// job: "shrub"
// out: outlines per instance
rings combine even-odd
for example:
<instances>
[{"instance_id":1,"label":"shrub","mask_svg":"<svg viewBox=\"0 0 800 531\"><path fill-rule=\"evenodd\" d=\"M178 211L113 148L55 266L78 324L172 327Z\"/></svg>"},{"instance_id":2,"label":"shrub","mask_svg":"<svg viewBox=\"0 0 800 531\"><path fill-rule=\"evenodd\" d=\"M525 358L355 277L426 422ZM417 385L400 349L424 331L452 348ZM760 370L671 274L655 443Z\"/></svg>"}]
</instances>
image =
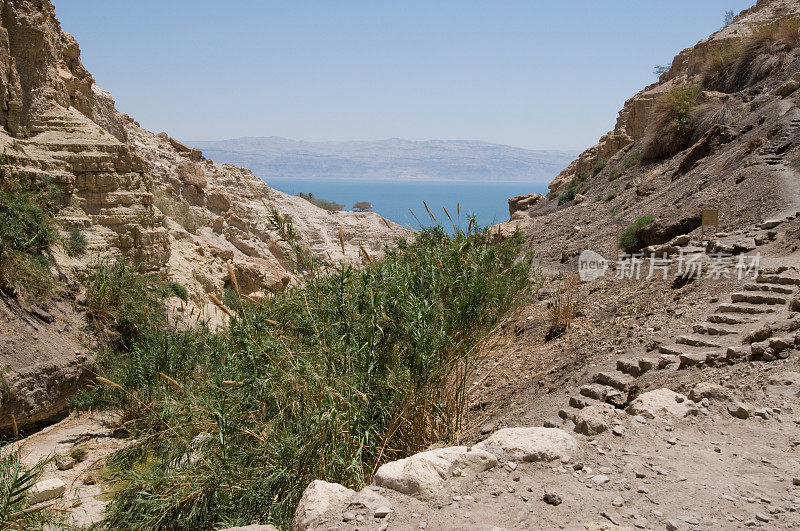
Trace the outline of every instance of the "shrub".
<instances>
[{"instance_id":1,"label":"shrub","mask_svg":"<svg viewBox=\"0 0 800 531\"><path fill-rule=\"evenodd\" d=\"M627 227L620 235L620 247L626 252L634 252L640 250L642 246L638 236L638 232L653 221L654 217L649 215L638 217L635 222Z\"/></svg>"},{"instance_id":2,"label":"shrub","mask_svg":"<svg viewBox=\"0 0 800 531\"><path fill-rule=\"evenodd\" d=\"M312 193L305 194L301 192L298 196L308 201L316 206L329 211L340 211L343 209L344 205L331 201L315 197Z\"/></svg>"},{"instance_id":3,"label":"shrub","mask_svg":"<svg viewBox=\"0 0 800 531\"><path fill-rule=\"evenodd\" d=\"M773 43L780 43L792 48L800 45L800 16L794 15L769 22L754 24L750 26L752 36L751 38L754 42Z\"/></svg>"},{"instance_id":4,"label":"shrub","mask_svg":"<svg viewBox=\"0 0 800 531\"><path fill-rule=\"evenodd\" d=\"M372 206L371 203L364 201L360 201L355 203L352 207L353 210L358 211L368 211L372 210Z\"/></svg>"},{"instance_id":5,"label":"shrub","mask_svg":"<svg viewBox=\"0 0 800 531\"><path fill-rule=\"evenodd\" d=\"M580 298L579 286L580 282L577 274L573 273L566 276L551 292L549 304L550 325L546 335L546 340L551 340L563 334L569 326L575 317L579 315Z\"/></svg>"},{"instance_id":6,"label":"shrub","mask_svg":"<svg viewBox=\"0 0 800 531\"><path fill-rule=\"evenodd\" d=\"M604 201L607 202L608 202L618 197L618 192L614 191L611 192L605 196Z\"/></svg>"},{"instance_id":7,"label":"shrub","mask_svg":"<svg viewBox=\"0 0 800 531\"><path fill-rule=\"evenodd\" d=\"M68 233L68 235L64 243L66 253L70 256L77 256L83 254L87 248L88 242L86 237L78 228L72 228Z\"/></svg>"},{"instance_id":8,"label":"shrub","mask_svg":"<svg viewBox=\"0 0 800 531\"><path fill-rule=\"evenodd\" d=\"M558 196L558 204L560 205L573 200L578 193L582 193L588 186L588 180L598 174L605 166L607 162L607 159L602 159L595 162L595 163L590 170L583 170L576 173L571 180L566 190Z\"/></svg>"},{"instance_id":9,"label":"shrub","mask_svg":"<svg viewBox=\"0 0 800 531\"><path fill-rule=\"evenodd\" d=\"M34 295L42 295L52 290L56 284L49 271L50 262L49 251L51 247L59 238L52 218L61 191L47 179L38 179L24 175L0 176L0 288L13 290Z\"/></svg>"},{"instance_id":10,"label":"shrub","mask_svg":"<svg viewBox=\"0 0 800 531\"><path fill-rule=\"evenodd\" d=\"M718 103L716 102L710 102L697 105L693 107L690 113L690 117L691 141L696 141L701 137L715 125L725 125L730 124L733 120L735 108L733 103L729 102Z\"/></svg>"},{"instance_id":11,"label":"shrub","mask_svg":"<svg viewBox=\"0 0 800 531\"><path fill-rule=\"evenodd\" d=\"M660 95L656 100L651 111L644 140L643 156L648 159L659 159L673 154L685 148L691 137L691 129L690 114L692 107L696 105L701 90L699 86L694 84L675 85L671 90Z\"/></svg>"},{"instance_id":12,"label":"shrub","mask_svg":"<svg viewBox=\"0 0 800 531\"><path fill-rule=\"evenodd\" d=\"M105 525L113 529L210 529L221 523L239 525L256 521L290 527L292 513L304 488L312 479L324 479L357 488L370 479L378 465L426 448L431 443L450 440L460 428L469 378L471 353L504 313L528 298L532 260L521 234L501 239L489 232L447 234L439 227L421 231L412 242L402 242L360 271L346 264L328 265L328 275L307 275L304 282L257 304L238 299L229 326L215 335L207 330L180 331L160 330L133 344L123 356L109 351L97 359L107 383L83 394L81 404L126 407L132 420L126 424L137 442L111 459L116 495L108 510Z\"/></svg>"},{"instance_id":13,"label":"shrub","mask_svg":"<svg viewBox=\"0 0 800 531\"><path fill-rule=\"evenodd\" d=\"M98 337L116 347L125 349L149 330L163 326L166 321L166 313L162 302L167 293L161 281L155 275L139 273L122 259L113 260L103 259L94 264L90 272L87 291L87 313Z\"/></svg>"},{"instance_id":14,"label":"shrub","mask_svg":"<svg viewBox=\"0 0 800 531\"><path fill-rule=\"evenodd\" d=\"M703 65L702 78L703 85L708 88L716 88L722 86L728 74L727 72L730 66L735 63L741 55L744 44L744 41L737 39L722 42L714 46L708 51Z\"/></svg>"},{"instance_id":15,"label":"shrub","mask_svg":"<svg viewBox=\"0 0 800 531\"><path fill-rule=\"evenodd\" d=\"M184 301L188 301L188 291L186 287L179 283L175 281L168 281L162 285L162 295L165 297L171 296L173 295Z\"/></svg>"}]
</instances>

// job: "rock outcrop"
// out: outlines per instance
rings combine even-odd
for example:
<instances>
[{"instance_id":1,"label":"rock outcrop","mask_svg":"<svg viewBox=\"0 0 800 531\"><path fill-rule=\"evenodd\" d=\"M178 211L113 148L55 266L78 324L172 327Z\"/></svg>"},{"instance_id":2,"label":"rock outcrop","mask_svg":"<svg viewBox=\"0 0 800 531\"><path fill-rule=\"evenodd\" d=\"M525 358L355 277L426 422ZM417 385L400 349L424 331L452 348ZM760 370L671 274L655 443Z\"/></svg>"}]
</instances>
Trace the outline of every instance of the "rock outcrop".
<instances>
[{"instance_id":1,"label":"rock outcrop","mask_svg":"<svg viewBox=\"0 0 800 531\"><path fill-rule=\"evenodd\" d=\"M202 153L163 133L156 135L141 128L133 119L115 110L112 96L100 89L82 64L77 40L61 30L50 0L0 1L0 144L3 154L0 166L3 175L24 175L55 183L63 191L57 219L61 231L80 230L88 242L87 252L77 258L54 252L60 277L80 293L86 269L98 255L119 257L185 285L190 295L189 305L174 303L170 317L187 325L201 320L213 326L227 317L209 302L211 296L220 297L227 286L254 298L287 285L293 278L292 249L269 222L269 216L280 216L283 223L291 221L298 246L318 259L364 263L381 254L383 247L409 232L373 213L327 212L298 197L289 196L271 189L247 169L211 162ZM50 417L63 410L65 401L91 364L78 336L31 350L15 342L15 324L24 311L0 323L0 367L7 367L8 394L16 398L0 400L0 429L10 426L12 412L18 427ZM39 334L58 325L42 323Z\"/></svg>"}]
</instances>

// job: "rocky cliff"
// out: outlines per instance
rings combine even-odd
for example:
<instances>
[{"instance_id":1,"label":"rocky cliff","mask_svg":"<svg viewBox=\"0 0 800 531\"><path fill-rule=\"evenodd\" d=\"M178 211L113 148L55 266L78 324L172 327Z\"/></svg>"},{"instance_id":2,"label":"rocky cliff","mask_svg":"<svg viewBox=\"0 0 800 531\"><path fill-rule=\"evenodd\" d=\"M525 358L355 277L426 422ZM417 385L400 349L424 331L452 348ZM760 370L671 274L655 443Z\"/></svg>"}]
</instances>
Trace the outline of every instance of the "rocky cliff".
<instances>
[{"instance_id":1,"label":"rocky cliff","mask_svg":"<svg viewBox=\"0 0 800 531\"><path fill-rule=\"evenodd\" d=\"M80 300L87 267L99 256L117 256L186 285L190 295L189 305L175 303L172 315L176 320L214 323L224 318L209 301L210 294L220 298L226 286L237 286L246 295L258 296L292 282L290 247L266 221L270 212L292 222L299 246L318 258L362 262L408 231L372 213L327 212L301 199L272 190L248 170L227 164L217 164L164 133L156 135L141 128L133 119L115 110L112 96L101 90L81 63L79 46L72 36L62 31L49 0L0 1L0 139L3 175L23 175L53 182L62 190L57 218L60 231L78 230L86 236L89 251L76 258L54 249L56 273ZM74 390L91 363L84 345L92 343L82 330L81 308L39 309L50 317L37 318L30 302L3 295L4 320L0 324L0 366L5 368L3 399L0 403L0 428L43 420L64 409L64 397Z\"/></svg>"},{"instance_id":2,"label":"rocky cliff","mask_svg":"<svg viewBox=\"0 0 800 531\"><path fill-rule=\"evenodd\" d=\"M799 3L786 0L763 0L736 16L732 23L693 46L680 52L655 84L649 85L626 102L613 129L578 157L552 181L547 198L521 197L510 199L511 222L503 226L509 229L517 227L535 235L543 254L556 261L571 262L581 250L591 247L613 256L618 232L645 215L655 217L650 231L661 235L646 243L661 244L669 240L670 226L683 233L699 228L701 208L718 208L721 228L734 229L797 207L799 149L797 132L800 115L797 87L800 82L800 38L798 34Z\"/></svg>"}]
</instances>

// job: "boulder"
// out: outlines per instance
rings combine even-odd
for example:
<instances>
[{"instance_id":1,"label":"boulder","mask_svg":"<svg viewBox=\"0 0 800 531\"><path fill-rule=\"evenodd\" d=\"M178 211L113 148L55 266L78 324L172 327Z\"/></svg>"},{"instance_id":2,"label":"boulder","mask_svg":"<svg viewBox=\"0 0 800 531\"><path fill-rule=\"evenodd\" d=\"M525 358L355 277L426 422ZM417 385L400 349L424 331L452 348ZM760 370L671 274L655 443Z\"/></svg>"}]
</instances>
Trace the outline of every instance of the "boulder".
<instances>
[{"instance_id":1,"label":"boulder","mask_svg":"<svg viewBox=\"0 0 800 531\"><path fill-rule=\"evenodd\" d=\"M800 86L800 81L794 79L790 79L778 87L774 90L773 94L781 98L787 97L796 91Z\"/></svg>"},{"instance_id":2,"label":"boulder","mask_svg":"<svg viewBox=\"0 0 800 531\"><path fill-rule=\"evenodd\" d=\"M31 496L28 504L33 505L57 498L63 495L66 490L66 484L59 478L50 478L38 482L32 487L30 492Z\"/></svg>"},{"instance_id":3,"label":"boulder","mask_svg":"<svg viewBox=\"0 0 800 531\"><path fill-rule=\"evenodd\" d=\"M217 213L225 212L229 210L231 206L231 201L229 196L223 191L219 189L214 189L207 193L206 203L209 209L214 212Z\"/></svg>"},{"instance_id":4,"label":"boulder","mask_svg":"<svg viewBox=\"0 0 800 531\"><path fill-rule=\"evenodd\" d=\"M774 375L769 378L768 382L773 385L792 386L800 386L800 373L791 371L787 371Z\"/></svg>"},{"instance_id":5,"label":"boulder","mask_svg":"<svg viewBox=\"0 0 800 531\"><path fill-rule=\"evenodd\" d=\"M383 510L381 509L388 508L391 513L391 503L383 496L374 491L373 488L367 487L357 493L347 504L347 510L355 512L366 512L372 517ZM382 517L386 517L385 513Z\"/></svg>"},{"instance_id":6,"label":"boulder","mask_svg":"<svg viewBox=\"0 0 800 531\"><path fill-rule=\"evenodd\" d=\"M727 390L720 385L708 382L701 382L696 384L689 394L690 401L699 402L706 397L710 400L718 400L722 401L727 400L730 398Z\"/></svg>"},{"instance_id":7,"label":"boulder","mask_svg":"<svg viewBox=\"0 0 800 531\"><path fill-rule=\"evenodd\" d=\"M338 484L315 479L306 488L296 509L292 527L293 531L302 531L315 528L327 522L331 525L339 522L332 520L334 509L339 508L357 492Z\"/></svg>"},{"instance_id":8,"label":"boulder","mask_svg":"<svg viewBox=\"0 0 800 531\"><path fill-rule=\"evenodd\" d=\"M679 402L680 395L669 389L663 388L644 393L639 396L630 404L626 410L630 415L639 415L649 419L653 419L657 417L672 416L682 418L696 411L696 407L685 400Z\"/></svg>"},{"instance_id":9,"label":"boulder","mask_svg":"<svg viewBox=\"0 0 800 531\"><path fill-rule=\"evenodd\" d=\"M180 153L191 153L191 148L190 148L178 140L168 136L168 140L174 149Z\"/></svg>"},{"instance_id":10,"label":"boulder","mask_svg":"<svg viewBox=\"0 0 800 531\"><path fill-rule=\"evenodd\" d=\"M740 419L748 419L751 413L751 408L747 405L741 402L737 401L732 403L728 407L728 412L733 416Z\"/></svg>"},{"instance_id":11,"label":"boulder","mask_svg":"<svg viewBox=\"0 0 800 531\"><path fill-rule=\"evenodd\" d=\"M463 446L446 447L415 454L406 458L384 464L377 471L373 479L374 484L406 494L421 497L430 497L437 494L444 480L452 476L459 476L465 473L480 473L497 465L497 458L491 453L476 446L471 449Z\"/></svg>"},{"instance_id":12,"label":"boulder","mask_svg":"<svg viewBox=\"0 0 800 531\"><path fill-rule=\"evenodd\" d=\"M475 445L472 450L485 450L508 461L550 461L574 455L578 448L577 442L573 436L563 430L556 428L532 427L520 427L516 428L504 428L494 433L487 439Z\"/></svg>"},{"instance_id":13,"label":"boulder","mask_svg":"<svg viewBox=\"0 0 800 531\"><path fill-rule=\"evenodd\" d=\"M698 211L697 213L685 214L681 217L657 219L637 231L636 236L642 247L652 245L657 246L668 242L677 236L690 233L701 225L701 213Z\"/></svg>"},{"instance_id":14,"label":"boulder","mask_svg":"<svg viewBox=\"0 0 800 531\"><path fill-rule=\"evenodd\" d=\"M229 274L224 280L238 285L239 293L248 294L262 290L270 291L282 288L288 284L290 277L277 261L273 258L269 259L254 257L249 257L243 260L233 260L232 269L236 282Z\"/></svg>"},{"instance_id":15,"label":"boulder","mask_svg":"<svg viewBox=\"0 0 800 531\"><path fill-rule=\"evenodd\" d=\"M758 342L764 341L770 337L773 333L771 328L767 323L761 327L753 331L746 335L743 339L743 343L750 344Z\"/></svg>"},{"instance_id":16,"label":"boulder","mask_svg":"<svg viewBox=\"0 0 800 531\"><path fill-rule=\"evenodd\" d=\"M536 193L537 194L531 194L512 197L508 199L509 211L509 216L513 217L516 212L526 210L535 205L544 199L544 195Z\"/></svg>"},{"instance_id":17,"label":"boulder","mask_svg":"<svg viewBox=\"0 0 800 531\"><path fill-rule=\"evenodd\" d=\"M183 161L177 166L176 170L182 183L193 186L199 190L201 190L205 188L207 184L206 176L202 168L199 164L193 162Z\"/></svg>"},{"instance_id":18,"label":"boulder","mask_svg":"<svg viewBox=\"0 0 800 531\"><path fill-rule=\"evenodd\" d=\"M608 430L610 425L611 420L619 415L619 410L607 403L597 404L582 409L574 416L575 432L588 436L593 436Z\"/></svg>"}]
</instances>

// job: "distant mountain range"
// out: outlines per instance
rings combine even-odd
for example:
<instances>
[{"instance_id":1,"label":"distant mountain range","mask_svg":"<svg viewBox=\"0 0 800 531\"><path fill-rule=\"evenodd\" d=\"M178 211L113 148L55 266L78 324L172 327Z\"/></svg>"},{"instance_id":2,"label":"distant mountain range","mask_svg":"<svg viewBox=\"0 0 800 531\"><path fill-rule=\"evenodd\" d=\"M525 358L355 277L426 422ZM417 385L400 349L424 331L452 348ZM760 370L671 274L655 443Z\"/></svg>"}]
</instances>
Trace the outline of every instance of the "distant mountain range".
<instances>
[{"instance_id":1,"label":"distant mountain range","mask_svg":"<svg viewBox=\"0 0 800 531\"><path fill-rule=\"evenodd\" d=\"M202 150L206 156L217 162L228 162L251 169L258 176L269 179L329 180L386 180L547 182L551 180L577 156L578 152L562 151L532 150L477 141L444 140L412 141L394 138L376 141L353 141L319 142L298 141L279 137L247 137L217 141L191 141L186 143Z\"/></svg>"}]
</instances>

